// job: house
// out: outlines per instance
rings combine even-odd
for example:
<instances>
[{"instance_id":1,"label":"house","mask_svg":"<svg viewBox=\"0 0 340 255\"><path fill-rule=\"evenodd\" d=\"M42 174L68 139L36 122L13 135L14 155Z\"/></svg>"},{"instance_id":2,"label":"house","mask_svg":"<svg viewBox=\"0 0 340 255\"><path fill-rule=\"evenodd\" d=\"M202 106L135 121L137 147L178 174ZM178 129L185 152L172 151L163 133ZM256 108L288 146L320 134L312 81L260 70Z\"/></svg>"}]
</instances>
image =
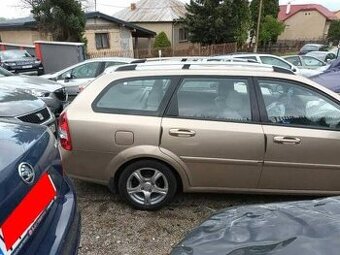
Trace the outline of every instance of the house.
<instances>
[{"instance_id":1,"label":"house","mask_svg":"<svg viewBox=\"0 0 340 255\"><path fill-rule=\"evenodd\" d=\"M188 35L181 22L180 19L185 17L186 11L185 5L183 2L176 0L141 0L136 3L132 3L129 7L122 10L114 14L115 17L153 31L159 34L161 31L165 32L170 41L172 46L175 46L177 44L188 42ZM144 39L139 48L146 48L145 41Z\"/></svg>"},{"instance_id":2,"label":"house","mask_svg":"<svg viewBox=\"0 0 340 255\"><path fill-rule=\"evenodd\" d=\"M280 40L320 40L324 39L328 35L328 31L331 21L336 19L336 15L325 7L321 5L317 4L291 5L289 4L287 5L281 5L279 14L278 19L286 25L285 30L278 38Z\"/></svg>"},{"instance_id":3,"label":"house","mask_svg":"<svg viewBox=\"0 0 340 255\"><path fill-rule=\"evenodd\" d=\"M340 10L336 11L334 13L338 21L339 19L340 21Z\"/></svg>"},{"instance_id":4,"label":"house","mask_svg":"<svg viewBox=\"0 0 340 255\"><path fill-rule=\"evenodd\" d=\"M86 19L85 36L87 40L87 50L90 55L101 56L101 53L107 53L107 55L130 56L132 57L134 52L133 44L138 45L138 38L146 38L148 43L147 47L151 48L151 40L156 34L156 33L145 28L140 27L136 25L99 12L91 12L85 14ZM0 37L2 42L21 44L32 44L38 40L52 40L51 35L40 33L37 28L37 25L33 17L27 17L27 18L8 20L0 23Z\"/></svg>"}]
</instances>

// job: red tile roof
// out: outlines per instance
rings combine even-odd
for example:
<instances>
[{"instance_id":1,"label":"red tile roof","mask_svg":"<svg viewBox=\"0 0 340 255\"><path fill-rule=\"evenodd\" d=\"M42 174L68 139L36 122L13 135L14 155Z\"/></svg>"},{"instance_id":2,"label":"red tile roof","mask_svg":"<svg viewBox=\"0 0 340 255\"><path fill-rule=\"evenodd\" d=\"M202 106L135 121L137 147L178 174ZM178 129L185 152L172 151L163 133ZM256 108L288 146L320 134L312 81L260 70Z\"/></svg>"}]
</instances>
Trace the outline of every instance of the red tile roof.
<instances>
[{"instance_id":1,"label":"red tile roof","mask_svg":"<svg viewBox=\"0 0 340 255\"><path fill-rule=\"evenodd\" d=\"M305 4L303 5L291 5L290 10L291 11L287 14L286 15L287 6L289 5L281 5L280 7L280 11L278 17L278 18L280 21L284 21L291 17L297 13L301 11L317 11L322 15L328 20L332 20L337 19L337 18L333 12L329 10L325 7L321 5L317 4Z\"/></svg>"}]
</instances>

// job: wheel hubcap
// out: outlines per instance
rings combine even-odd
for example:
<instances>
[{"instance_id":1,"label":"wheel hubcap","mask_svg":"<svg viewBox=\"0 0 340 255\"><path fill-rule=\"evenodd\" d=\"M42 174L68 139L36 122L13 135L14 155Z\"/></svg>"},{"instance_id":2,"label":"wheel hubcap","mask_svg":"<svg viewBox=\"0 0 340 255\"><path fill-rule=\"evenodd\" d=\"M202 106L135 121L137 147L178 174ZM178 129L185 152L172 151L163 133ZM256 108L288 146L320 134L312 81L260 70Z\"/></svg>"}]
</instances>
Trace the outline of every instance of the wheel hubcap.
<instances>
[{"instance_id":1,"label":"wheel hubcap","mask_svg":"<svg viewBox=\"0 0 340 255\"><path fill-rule=\"evenodd\" d=\"M129 177L127 181L127 191L131 199L139 204L144 205L154 205L164 200L168 193L168 182L164 174L158 170L153 168L142 168L134 171Z\"/></svg>"}]
</instances>

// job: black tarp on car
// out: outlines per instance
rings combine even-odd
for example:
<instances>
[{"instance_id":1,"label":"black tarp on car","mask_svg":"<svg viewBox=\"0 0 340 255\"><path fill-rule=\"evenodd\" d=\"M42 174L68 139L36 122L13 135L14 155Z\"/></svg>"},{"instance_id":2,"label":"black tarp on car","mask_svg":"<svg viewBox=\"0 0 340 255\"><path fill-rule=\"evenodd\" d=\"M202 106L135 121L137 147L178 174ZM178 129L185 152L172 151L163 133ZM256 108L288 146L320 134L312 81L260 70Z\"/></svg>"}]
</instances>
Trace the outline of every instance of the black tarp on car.
<instances>
[{"instance_id":1,"label":"black tarp on car","mask_svg":"<svg viewBox=\"0 0 340 255\"><path fill-rule=\"evenodd\" d=\"M326 199L259 205L255 205L234 207L223 210L213 215L187 235L172 251L170 255L258 255L262 254L273 255L340 255L340 197L335 197Z\"/></svg>"}]
</instances>

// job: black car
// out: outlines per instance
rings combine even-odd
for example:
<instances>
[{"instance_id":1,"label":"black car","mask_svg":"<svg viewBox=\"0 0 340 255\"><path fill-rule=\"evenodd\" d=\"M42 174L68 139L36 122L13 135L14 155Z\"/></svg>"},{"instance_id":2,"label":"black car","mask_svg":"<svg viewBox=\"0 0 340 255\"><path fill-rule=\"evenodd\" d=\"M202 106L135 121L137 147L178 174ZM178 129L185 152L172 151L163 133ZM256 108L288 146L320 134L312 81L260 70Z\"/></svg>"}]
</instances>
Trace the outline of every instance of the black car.
<instances>
[{"instance_id":1,"label":"black car","mask_svg":"<svg viewBox=\"0 0 340 255\"><path fill-rule=\"evenodd\" d=\"M39 75L45 74L44 73L44 68L41 61L36 58L28 53L26 50L6 50L0 52L0 60L1 66L11 72L16 73L35 73Z\"/></svg>"}]
</instances>

